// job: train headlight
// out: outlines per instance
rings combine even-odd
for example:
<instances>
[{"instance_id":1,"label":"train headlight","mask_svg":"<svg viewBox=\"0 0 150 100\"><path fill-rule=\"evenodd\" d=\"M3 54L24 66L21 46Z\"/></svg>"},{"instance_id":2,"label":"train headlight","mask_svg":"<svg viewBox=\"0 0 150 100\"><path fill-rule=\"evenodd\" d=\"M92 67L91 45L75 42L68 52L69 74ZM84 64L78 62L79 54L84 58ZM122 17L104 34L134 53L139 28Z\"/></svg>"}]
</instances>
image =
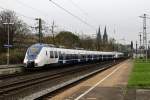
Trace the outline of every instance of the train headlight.
<instances>
[{"instance_id":1,"label":"train headlight","mask_svg":"<svg viewBox=\"0 0 150 100\"><path fill-rule=\"evenodd\" d=\"M35 63L35 66L38 66L38 63Z\"/></svg>"},{"instance_id":2,"label":"train headlight","mask_svg":"<svg viewBox=\"0 0 150 100\"><path fill-rule=\"evenodd\" d=\"M26 63L23 63L23 66L26 66Z\"/></svg>"}]
</instances>

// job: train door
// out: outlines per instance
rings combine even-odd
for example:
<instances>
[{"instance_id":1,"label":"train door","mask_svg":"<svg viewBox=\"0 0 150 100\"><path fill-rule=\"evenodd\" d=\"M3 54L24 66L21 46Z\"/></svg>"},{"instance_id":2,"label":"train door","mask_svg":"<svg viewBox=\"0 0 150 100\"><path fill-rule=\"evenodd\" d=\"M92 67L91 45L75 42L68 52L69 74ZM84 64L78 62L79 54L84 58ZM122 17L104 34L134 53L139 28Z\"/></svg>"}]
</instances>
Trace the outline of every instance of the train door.
<instances>
[{"instance_id":1,"label":"train door","mask_svg":"<svg viewBox=\"0 0 150 100\"><path fill-rule=\"evenodd\" d=\"M58 63L58 58L59 60L58 55L58 51L56 49L54 52L55 59L55 63Z\"/></svg>"},{"instance_id":2,"label":"train door","mask_svg":"<svg viewBox=\"0 0 150 100\"><path fill-rule=\"evenodd\" d=\"M64 51L63 53L63 64L67 63L66 62L66 55Z\"/></svg>"},{"instance_id":3,"label":"train door","mask_svg":"<svg viewBox=\"0 0 150 100\"><path fill-rule=\"evenodd\" d=\"M50 64L55 63L55 57L54 50L51 50L50 53Z\"/></svg>"}]
</instances>

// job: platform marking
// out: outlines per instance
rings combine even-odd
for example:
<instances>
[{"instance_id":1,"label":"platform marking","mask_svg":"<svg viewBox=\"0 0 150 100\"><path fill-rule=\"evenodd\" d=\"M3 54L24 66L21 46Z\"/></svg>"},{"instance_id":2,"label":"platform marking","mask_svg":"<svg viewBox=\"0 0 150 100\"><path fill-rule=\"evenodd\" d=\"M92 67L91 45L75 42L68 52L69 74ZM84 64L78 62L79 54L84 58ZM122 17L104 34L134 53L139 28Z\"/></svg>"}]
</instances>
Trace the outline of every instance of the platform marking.
<instances>
[{"instance_id":1,"label":"platform marking","mask_svg":"<svg viewBox=\"0 0 150 100\"><path fill-rule=\"evenodd\" d=\"M87 98L87 100L96 100L96 98Z\"/></svg>"},{"instance_id":2,"label":"platform marking","mask_svg":"<svg viewBox=\"0 0 150 100\"><path fill-rule=\"evenodd\" d=\"M105 80L118 70L120 69L122 65L121 65L115 69L108 75L101 80L93 86L86 91L82 94L80 95L76 98L73 100L78 100L84 96L96 87ZM124 64L123 63L123 65L124 65Z\"/></svg>"}]
</instances>

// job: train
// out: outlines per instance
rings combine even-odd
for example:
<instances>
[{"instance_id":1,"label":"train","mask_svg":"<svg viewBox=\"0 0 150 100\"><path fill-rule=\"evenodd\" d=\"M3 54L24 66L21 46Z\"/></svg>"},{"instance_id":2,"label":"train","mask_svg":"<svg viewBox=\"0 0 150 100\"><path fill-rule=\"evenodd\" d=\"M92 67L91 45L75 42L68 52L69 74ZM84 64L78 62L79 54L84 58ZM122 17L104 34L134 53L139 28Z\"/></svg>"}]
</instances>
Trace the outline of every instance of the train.
<instances>
[{"instance_id":1,"label":"train","mask_svg":"<svg viewBox=\"0 0 150 100\"><path fill-rule=\"evenodd\" d=\"M27 49L24 60L24 64L25 68L37 68L45 66L58 66L72 64L86 63L93 62L98 62L107 61L116 60L120 59L124 57L124 54L120 52L110 52L94 51L78 49L70 49L55 47L54 45L38 43L32 45Z\"/></svg>"}]
</instances>

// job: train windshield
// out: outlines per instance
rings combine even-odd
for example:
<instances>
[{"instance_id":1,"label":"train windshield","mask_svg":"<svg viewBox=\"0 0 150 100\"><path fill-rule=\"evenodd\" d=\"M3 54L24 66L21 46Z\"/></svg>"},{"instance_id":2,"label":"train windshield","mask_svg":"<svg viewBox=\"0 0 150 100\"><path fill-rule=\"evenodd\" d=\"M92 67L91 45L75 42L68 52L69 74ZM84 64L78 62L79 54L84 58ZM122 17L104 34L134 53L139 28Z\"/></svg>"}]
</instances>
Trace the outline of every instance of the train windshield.
<instances>
[{"instance_id":1,"label":"train windshield","mask_svg":"<svg viewBox=\"0 0 150 100\"><path fill-rule=\"evenodd\" d=\"M42 48L42 46L32 46L28 49L27 54L29 59L36 59L37 56L40 52Z\"/></svg>"}]
</instances>

